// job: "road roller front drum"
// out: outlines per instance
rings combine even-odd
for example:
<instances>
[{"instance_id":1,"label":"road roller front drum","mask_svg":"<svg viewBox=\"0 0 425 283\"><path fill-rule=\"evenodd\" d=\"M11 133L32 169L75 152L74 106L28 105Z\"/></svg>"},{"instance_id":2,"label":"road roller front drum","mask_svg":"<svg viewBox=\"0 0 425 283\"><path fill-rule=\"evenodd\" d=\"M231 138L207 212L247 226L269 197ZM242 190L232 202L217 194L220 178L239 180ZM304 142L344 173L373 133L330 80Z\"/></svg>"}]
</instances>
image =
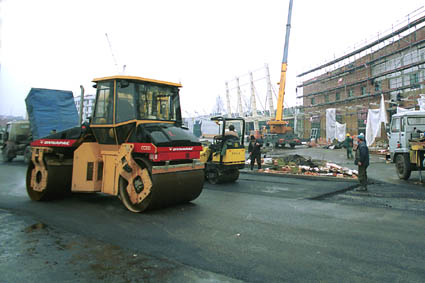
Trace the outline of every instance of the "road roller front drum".
<instances>
[{"instance_id":1,"label":"road roller front drum","mask_svg":"<svg viewBox=\"0 0 425 283\"><path fill-rule=\"evenodd\" d=\"M141 167L138 169L132 168L131 172L139 171L142 173L130 177L130 172L125 176L120 176L119 181L119 197L126 208L133 212L141 212L146 210L164 207L176 204L188 202L197 198L200 194L202 190L204 179L204 174L203 170L176 171L168 173L152 174L152 168L150 162L144 158L135 158L136 164Z\"/></svg>"},{"instance_id":2,"label":"road roller front drum","mask_svg":"<svg viewBox=\"0 0 425 283\"><path fill-rule=\"evenodd\" d=\"M143 158L137 158L134 163L130 163L132 166L130 171L123 170L120 175L118 184L119 188L119 197L126 208L133 212L141 212L147 209L151 201L151 194L152 182L150 166L149 161Z\"/></svg>"}]
</instances>

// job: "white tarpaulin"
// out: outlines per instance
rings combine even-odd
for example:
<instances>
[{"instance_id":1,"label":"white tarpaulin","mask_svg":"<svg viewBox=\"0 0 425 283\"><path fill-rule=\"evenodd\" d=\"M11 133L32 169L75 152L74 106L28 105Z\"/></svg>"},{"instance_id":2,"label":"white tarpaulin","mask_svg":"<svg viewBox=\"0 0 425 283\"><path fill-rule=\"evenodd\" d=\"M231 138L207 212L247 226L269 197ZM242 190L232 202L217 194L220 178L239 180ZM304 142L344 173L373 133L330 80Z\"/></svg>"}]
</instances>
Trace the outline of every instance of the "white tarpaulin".
<instances>
[{"instance_id":1,"label":"white tarpaulin","mask_svg":"<svg viewBox=\"0 0 425 283\"><path fill-rule=\"evenodd\" d=\"M346 124L341 124L337 122L336 123L336 139L341 142L341 141L345 140L346 134Z\"/></svg>"},{"instance_id":2,"label":"white tarpaulin","mask_svg":"<svg viewBox=\"0 0 425 283\"><path fill-rule=\"evenodd\" d=\"M332 141L335 139L336 133L336 109L334 108L328 108L330 109L326 109L326 137L327 141Z\"/></svg>"},{"instance_id":3,"label":"white tarpaulin","mask_svg":"<svg viewBox=\"0 0 425 283\"><path fill-rule=\"evenodd\" d=\"M335 138L339 141L343 141L345 139L346 131L346 124L341 124L336 121L336 109L334 108L328 108L330 109L326 109L326 139L332 142Z\"/></svg>"},{"instance_id":4,"label":"white tarpaulin","mask_svg":"<svg viewBox=\"0 0 425 283\"><path fill-rule=\"evenodd\" d=\"M375 139L375 138L380 136L381 125L382 121L385 125L386 124L388 123L387 118L385 107L384 98L382 94L381 96L380 109L369 109L368 112L366 127L366 140L367 146L368 146L372 145Z\"/></svg>"},{"instance_id":5,"label":"white tarpaulin","mask_svg":"<svg viewBox=\"0 0 425 283\"><path fill-rule=\"evenodd\" d=\"M413 111L416 109L413 109L415 108L407 109L397 106L397 113L401 113L409 111Z\"/></svg>"},{"instance_id":6,"label":"white tarpaulin","mask_svg":"<svg viewBox=\"0 0 425 283\"><path fill-rule=\"evenodd\" d=\"M418 104L420 109L418 110L423 111L425 110L425 94L420 94L420 98L418 98Z\"/></svg>"}]
</instances>

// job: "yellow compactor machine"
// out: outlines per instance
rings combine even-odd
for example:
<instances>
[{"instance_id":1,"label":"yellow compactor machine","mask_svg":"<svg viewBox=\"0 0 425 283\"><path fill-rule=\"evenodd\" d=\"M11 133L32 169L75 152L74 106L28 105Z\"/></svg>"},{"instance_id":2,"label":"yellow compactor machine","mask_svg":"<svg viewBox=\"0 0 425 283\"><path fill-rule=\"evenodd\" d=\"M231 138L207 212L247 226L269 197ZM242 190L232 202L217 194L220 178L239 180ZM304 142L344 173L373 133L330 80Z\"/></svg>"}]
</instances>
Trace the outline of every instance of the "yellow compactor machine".
<instances>
[{"instance_id":1,"label":"yellow compactor machine","mask_svg":"<svg viewBox=\"0 0 425 283\"><path fill-rule=\"evenodd\" d=\"M239 177L239 169L243 169L245 165L245 149L244 144L245 122L244 118L227 118L219 116L210 119L220 125L220 135L215 136L211 145L204 147L201 153L201 160L205 165L205 178L212 184L231 182L236 181ZM226 126L231 120L242 124L242 132L240 137L226 134Z\"/></svg>"},{"instance_id":2,"label":"yellow compactor machine","mask_svg":"<svg viewBox=\"0 0 425 283\"><path fill-rule=\"evenodd\" d=\"M32 200L46 200L72 192L102 193L118 196L122 202L130 211L139 212L146 210L194 200L202 191L204 180L204 164L199 160L202 147L197 138L182 126L182 121L179 94L180 84L129 76L111 76L92 80L97 90L94 112L90 123L47 136L32 142L32 155L27 172L27 193Z\"/></svg>"}]
</instances>

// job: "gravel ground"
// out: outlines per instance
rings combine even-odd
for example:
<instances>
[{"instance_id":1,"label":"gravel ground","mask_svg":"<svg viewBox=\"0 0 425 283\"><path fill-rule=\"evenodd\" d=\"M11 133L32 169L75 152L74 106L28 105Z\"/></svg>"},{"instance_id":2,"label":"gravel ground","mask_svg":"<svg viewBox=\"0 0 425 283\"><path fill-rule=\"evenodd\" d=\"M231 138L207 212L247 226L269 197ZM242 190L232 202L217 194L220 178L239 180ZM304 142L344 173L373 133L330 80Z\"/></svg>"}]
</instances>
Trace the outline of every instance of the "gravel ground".
<instances>
[{"instance_id":1,"label":"gravel ground","mask_svg":"<svg viewBox=\"0 0 425 283\"><path fill-rule=\"evenodd\" d=\"M101 241L65 231L62 231L26 216L14 214L5 210L0 210L0 282L240 282L215 273L200 270L166 259L157 258L128 250Z\"/></svg>"},{"instance_id":2,"label":"gravel ground","mask_svg":"<svg viewBox=\"0 0 425 283\"><path fill-rule=\"evenodd\" d=\"M386 161L384 156L371 154L370 157L370 165L367 170L370 183L368 187L368 192L359 192L353 189L324 198L323 200L338 203L342 203L350 205L367 206L382 207L390 209L406 210L421 214L425 214L425 184L419 182L419 173L414 171L408 181L399 179L396 173L394 164ZM282 149L272 150L268 149L265 153L267 157L276 157L294 154L302 155L307 158L325 160L353 169L357 169L352 159L347 159L345 149L338 149L334 150L319 148L310 148L303 146L292 149Z\"/></svg>"}]
</instances>

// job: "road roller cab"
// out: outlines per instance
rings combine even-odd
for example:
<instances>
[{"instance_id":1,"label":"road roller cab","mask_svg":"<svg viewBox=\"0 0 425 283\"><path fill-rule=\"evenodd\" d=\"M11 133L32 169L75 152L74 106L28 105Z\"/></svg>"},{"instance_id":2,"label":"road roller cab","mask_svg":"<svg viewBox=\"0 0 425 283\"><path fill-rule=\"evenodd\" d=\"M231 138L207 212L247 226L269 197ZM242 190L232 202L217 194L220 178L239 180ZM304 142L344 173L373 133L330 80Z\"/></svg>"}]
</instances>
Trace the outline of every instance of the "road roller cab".
<instances>
[{"instance_id":1,"label":"road roller cab","mask_svg":"<svg viewBox=\"0 0 425 283\"><path fill-rule=\"evenodd\" d=\"M237 180L239 176L239 169L243 169L245 165L245 149L244 144L245 122L243 118L227 118L219 116L210 119L220 125L220 134L214 137L212 144L203 148L201 155L201 161L205 163L205 178L212 184L229 182L233 182ZM234 130L234 125L241 125L241 133L237 134ZM229 131L225 131L230 123L234 123L229 126Z\"/></svg>"},{"instance_id":2,"label":"road roller cab","mask_svg":"<svg viewBox=\"0 0 425 283\"><path fill-rule=\"evenodd\" d=\"M119 196L124 205L133 212L139 212L149 209L190 201L198 197L202 190L204 178L204 165L199 160L202 147L197 138L182 126L179 92L180 84L129 76L111 76L92 80L96 88L96 102L90 124L56 133L32 142L33 153L27 176L27 191L32 200L42 200L68 192L99 192ZM56 170L65 178L57 179Z\"/></svg>"}]
</instances>

